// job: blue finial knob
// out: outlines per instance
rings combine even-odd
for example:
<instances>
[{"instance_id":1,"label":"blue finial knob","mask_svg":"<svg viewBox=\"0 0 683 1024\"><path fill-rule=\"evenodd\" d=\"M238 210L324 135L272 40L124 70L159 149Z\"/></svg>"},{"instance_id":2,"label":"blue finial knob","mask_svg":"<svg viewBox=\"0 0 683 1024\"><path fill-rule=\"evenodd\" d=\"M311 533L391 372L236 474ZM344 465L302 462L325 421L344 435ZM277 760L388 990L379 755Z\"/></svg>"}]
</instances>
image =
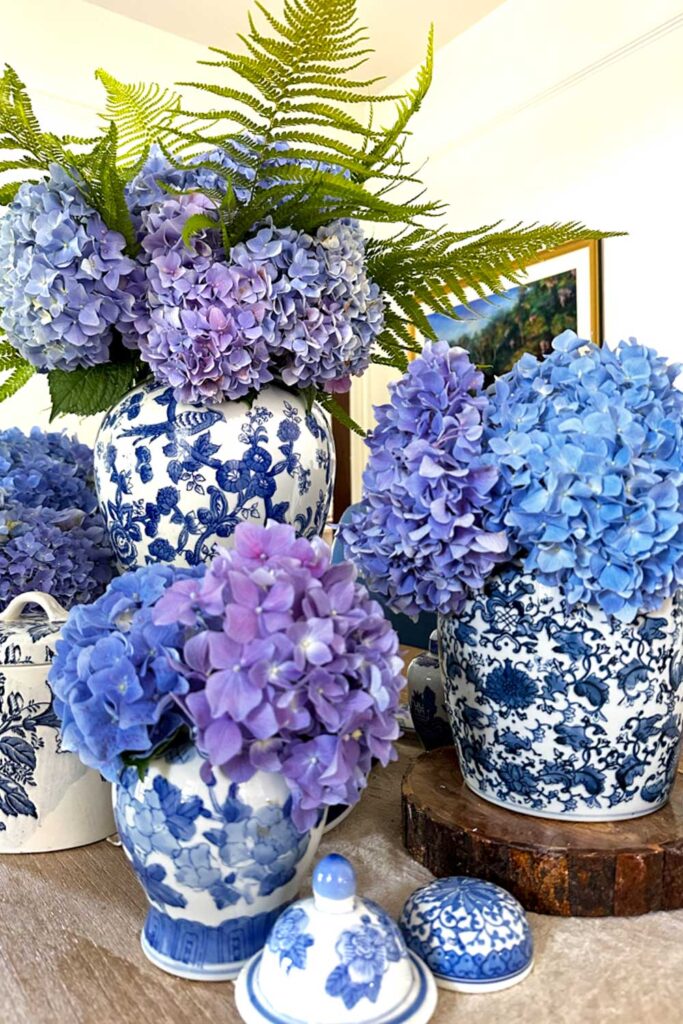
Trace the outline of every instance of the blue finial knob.
<instances>
[{"instance_id":1,"label":"blue finial knob","mask_svg":"<svg viewBox=\"0 0 683 1024\"><path fill-rule=\"evenodd\" d=\"M327 906L331 903L343 904L353 900L356 889L356 876L352 865L346 858L338 854L333 853L322 859L315 868L313 876L313 891L316 898L316 903Z\"/></svg>"}]
</instances>

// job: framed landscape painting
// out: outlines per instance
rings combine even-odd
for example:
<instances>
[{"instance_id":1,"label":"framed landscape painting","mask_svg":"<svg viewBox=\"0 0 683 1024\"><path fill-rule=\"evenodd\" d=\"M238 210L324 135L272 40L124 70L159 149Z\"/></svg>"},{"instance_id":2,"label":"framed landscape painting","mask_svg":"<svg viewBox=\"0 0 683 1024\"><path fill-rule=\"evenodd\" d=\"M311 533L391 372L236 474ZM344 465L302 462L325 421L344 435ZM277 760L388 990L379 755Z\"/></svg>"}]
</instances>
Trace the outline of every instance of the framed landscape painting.
<instances>
[{"instance_id":1,"label":"framed landscape painting","mask_svg":"<svg viewBox=\"0 0 683 1024\"><path fill-rule=\"evenodd\" d=\"M439 338L468 350L474 362L485 368L487 378L491 379L508 371L525 351L540 357L550 350L553 338L567 329L573 330L581 337L602 343L600 242L592 241L561 247L530 266L522 281L501 294L480 298L473 294L468 306L454 305L452 318L436 313L427 315Z\"/></svg>"}]
</instances>

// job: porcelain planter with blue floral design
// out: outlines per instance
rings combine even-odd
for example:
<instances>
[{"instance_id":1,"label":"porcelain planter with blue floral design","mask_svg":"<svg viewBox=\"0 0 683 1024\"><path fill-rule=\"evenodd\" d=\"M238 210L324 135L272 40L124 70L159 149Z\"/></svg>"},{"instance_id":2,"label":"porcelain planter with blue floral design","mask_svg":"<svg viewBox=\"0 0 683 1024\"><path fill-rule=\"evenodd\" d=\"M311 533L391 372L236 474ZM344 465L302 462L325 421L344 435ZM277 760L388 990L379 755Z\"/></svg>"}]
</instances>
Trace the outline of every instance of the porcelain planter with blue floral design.
<instances>
[{"instance_id":1,"label":"porcelain planter with blue floral design","mask_svg":"<svg viewBox=\"0 0 683 1024\"><path fill-rule=\"evenodd\" d=\"M259 771L249 781L236 784L221 770L214 770L214 783L206 784L199 774L204 760L193 745L167 753L153 760L141 781L135 768L126 769L115 792L115 812L121 840L150 904L141 939L146 957L165 971L191 980L218 981L234 979L244 963L262 948L278 915L296 896L322 836L322 822L314 829L301 834L291 819L291 797L283 776Z\"/></svg>"},{"instance_id":2,"label":"porcelain planter with blue floral design","mask_svg":"<svg viewBox=\"0 0 683 1024\"><path fill-rule=\"evenodd\" d=\"M105 415L96 443L95 474L100 507L120 566L126 570L157 561L186 566L206 561L216 543L228 543L240 521L273 521L293 524L301 535L310 536L323 533L333 489L335 461L332 433L327 416L315 405L309 411L302 396L276 386L265 387L251 404L240 400L204 407L176 402L172 389L147 382L133 390Z\"/></svg>"},{"instance_id":3,"label":"porcelain planter with blue floral design","mask_svg":"<svg viewBox=\"0 0 683 1024\"><path fill-rule=\"evenodd\" d=\"M592 821L638 817L657 810L667 802L679 759L683 717L683 605L680 592L655 612L644 614L628 625L606 615L596 606L568 607L558 590L545 587L514 566L489 579L485 589L471 598L459 615L442 617L439 626L442 666L446 687L446 702L465 781L479 796L513 810L542 817Z\"/></svg>"}]
</instances>

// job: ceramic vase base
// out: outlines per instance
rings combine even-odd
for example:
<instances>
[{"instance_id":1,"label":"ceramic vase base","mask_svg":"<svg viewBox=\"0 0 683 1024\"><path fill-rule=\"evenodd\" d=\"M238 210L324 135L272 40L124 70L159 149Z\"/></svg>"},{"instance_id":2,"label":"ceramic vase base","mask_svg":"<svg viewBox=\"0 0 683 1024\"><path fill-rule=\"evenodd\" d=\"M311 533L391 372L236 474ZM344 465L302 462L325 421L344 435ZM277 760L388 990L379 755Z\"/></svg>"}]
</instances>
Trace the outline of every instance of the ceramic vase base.
<instances>
[{"instance_id":1,"label":"ceramic vase base","mask_svg":"<svg viewBox=\"0 0 683 1024\"><path fill-rule=\"evenodd\" d=\"M152 947L147 939L143 928L140 939L142 950L150 962L167 973L187 980L203 982L216 982L235 981L246 961L230 963L195 966L177 961L161 953Z\"/></svg>"},{"instance_id":2,"label":"ceramic vase base","mask_svg":"<svg viewBox=\"0 0 683 1024\"><path fill-rule=\"evenodd\" d=\"M438 996L436 984L433 976L418 957L409 952L413 970L413 983L407 997L388 1013L372 1018L370 1007L363 1011L364 1024L427 1024L435 1012ZM262 953L257 953L246 965L235 984L235 998L238 1012L246 1024L313 1024L320 1019L314 1016L295 1018L284 1015L262 998L259 988L258 973Z\"/></svg>"},{"instance_id":3,"label":"ceramic vase base","mask_svg":"<svg viewBox=\"0 0 683 1024\"><path fill-rule=\"evenodd\" d=\"M480 798L505 810L522 815L551 820L581 823L604 823L631 820L652 814L662 809L668 802L668 795L660 802L644 809L619 813L597 810L591 814L568 812L554 812L546 810L541 811L529 808L523 808L501 800L481 791L475 784L465 777L465 783L468 789Z\"/></svg>"},{"instance_id":4,"label":"ceramic vase base","mask_svg":"<svg viewBox=\"0 0 683 1024\"><path fill-rule=\"evenodd\" d=\"M533 961L526 968L512 975L497 980L474 982L458 981L436 974L434 976L437 986L441 989L469 994L489 993L504 990L512 987L526 979L532 971L534 965Z\"/></svg>"}]
</instances>

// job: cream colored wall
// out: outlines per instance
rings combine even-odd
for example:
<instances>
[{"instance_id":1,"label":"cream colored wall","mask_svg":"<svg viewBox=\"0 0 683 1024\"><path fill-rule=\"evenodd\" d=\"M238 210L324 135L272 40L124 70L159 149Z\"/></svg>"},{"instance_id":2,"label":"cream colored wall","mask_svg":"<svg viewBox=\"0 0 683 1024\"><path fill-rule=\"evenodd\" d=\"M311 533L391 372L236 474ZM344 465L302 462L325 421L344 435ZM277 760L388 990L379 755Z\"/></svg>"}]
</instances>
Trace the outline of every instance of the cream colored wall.
<instances>
[{"instance_id":1,"label":"cream colored wall","mask_svg":"<svg viewBox=\"0 0 683 1024\"><path fill-rule=\"evenodd\" d=\"M79 0L0 0L3 29L0 39L0 64L10 63L26 83L43 126L61 132L86 135L96 127L98 110L102 108L103 90L94 77L95 68L102 66L123 81L155 80L170 86L174 80L191 77L195 61L206 54L204 47L160 30L128 19ZM49 395L45 377L35 377L18 393L0 406L0 429L17 425L26 431L35 424L45 427L49 420ZM101 417L58 419L57 426L76 432L91 445Z\"/></svg>"},{"instance_id":2,"label":"cream colored wall","mask_svg":"<svg viewBox=\"0 0 683 1024\"><path fill-rule=\"evenodd\" d=\"M608 343L633 334L673 358L683 358L683 322L678 307L683 273L681 175L683 152L683 3L672 0L567 0L562 5L546 0L510 0L437 53L434 86L415 124L409 150L417 163L427 161L422 175L432 194L451 203L449 223L458 229L497 220L581 220L598 228L629 231L629 237L604 242L604 324ZM354 387L352 402L354 416L366 427L372 425L372 405L385 401L388 372L375 369ZM364 445L354 438L354 495L360 495Z\"/></svg>"}]
</instances>

